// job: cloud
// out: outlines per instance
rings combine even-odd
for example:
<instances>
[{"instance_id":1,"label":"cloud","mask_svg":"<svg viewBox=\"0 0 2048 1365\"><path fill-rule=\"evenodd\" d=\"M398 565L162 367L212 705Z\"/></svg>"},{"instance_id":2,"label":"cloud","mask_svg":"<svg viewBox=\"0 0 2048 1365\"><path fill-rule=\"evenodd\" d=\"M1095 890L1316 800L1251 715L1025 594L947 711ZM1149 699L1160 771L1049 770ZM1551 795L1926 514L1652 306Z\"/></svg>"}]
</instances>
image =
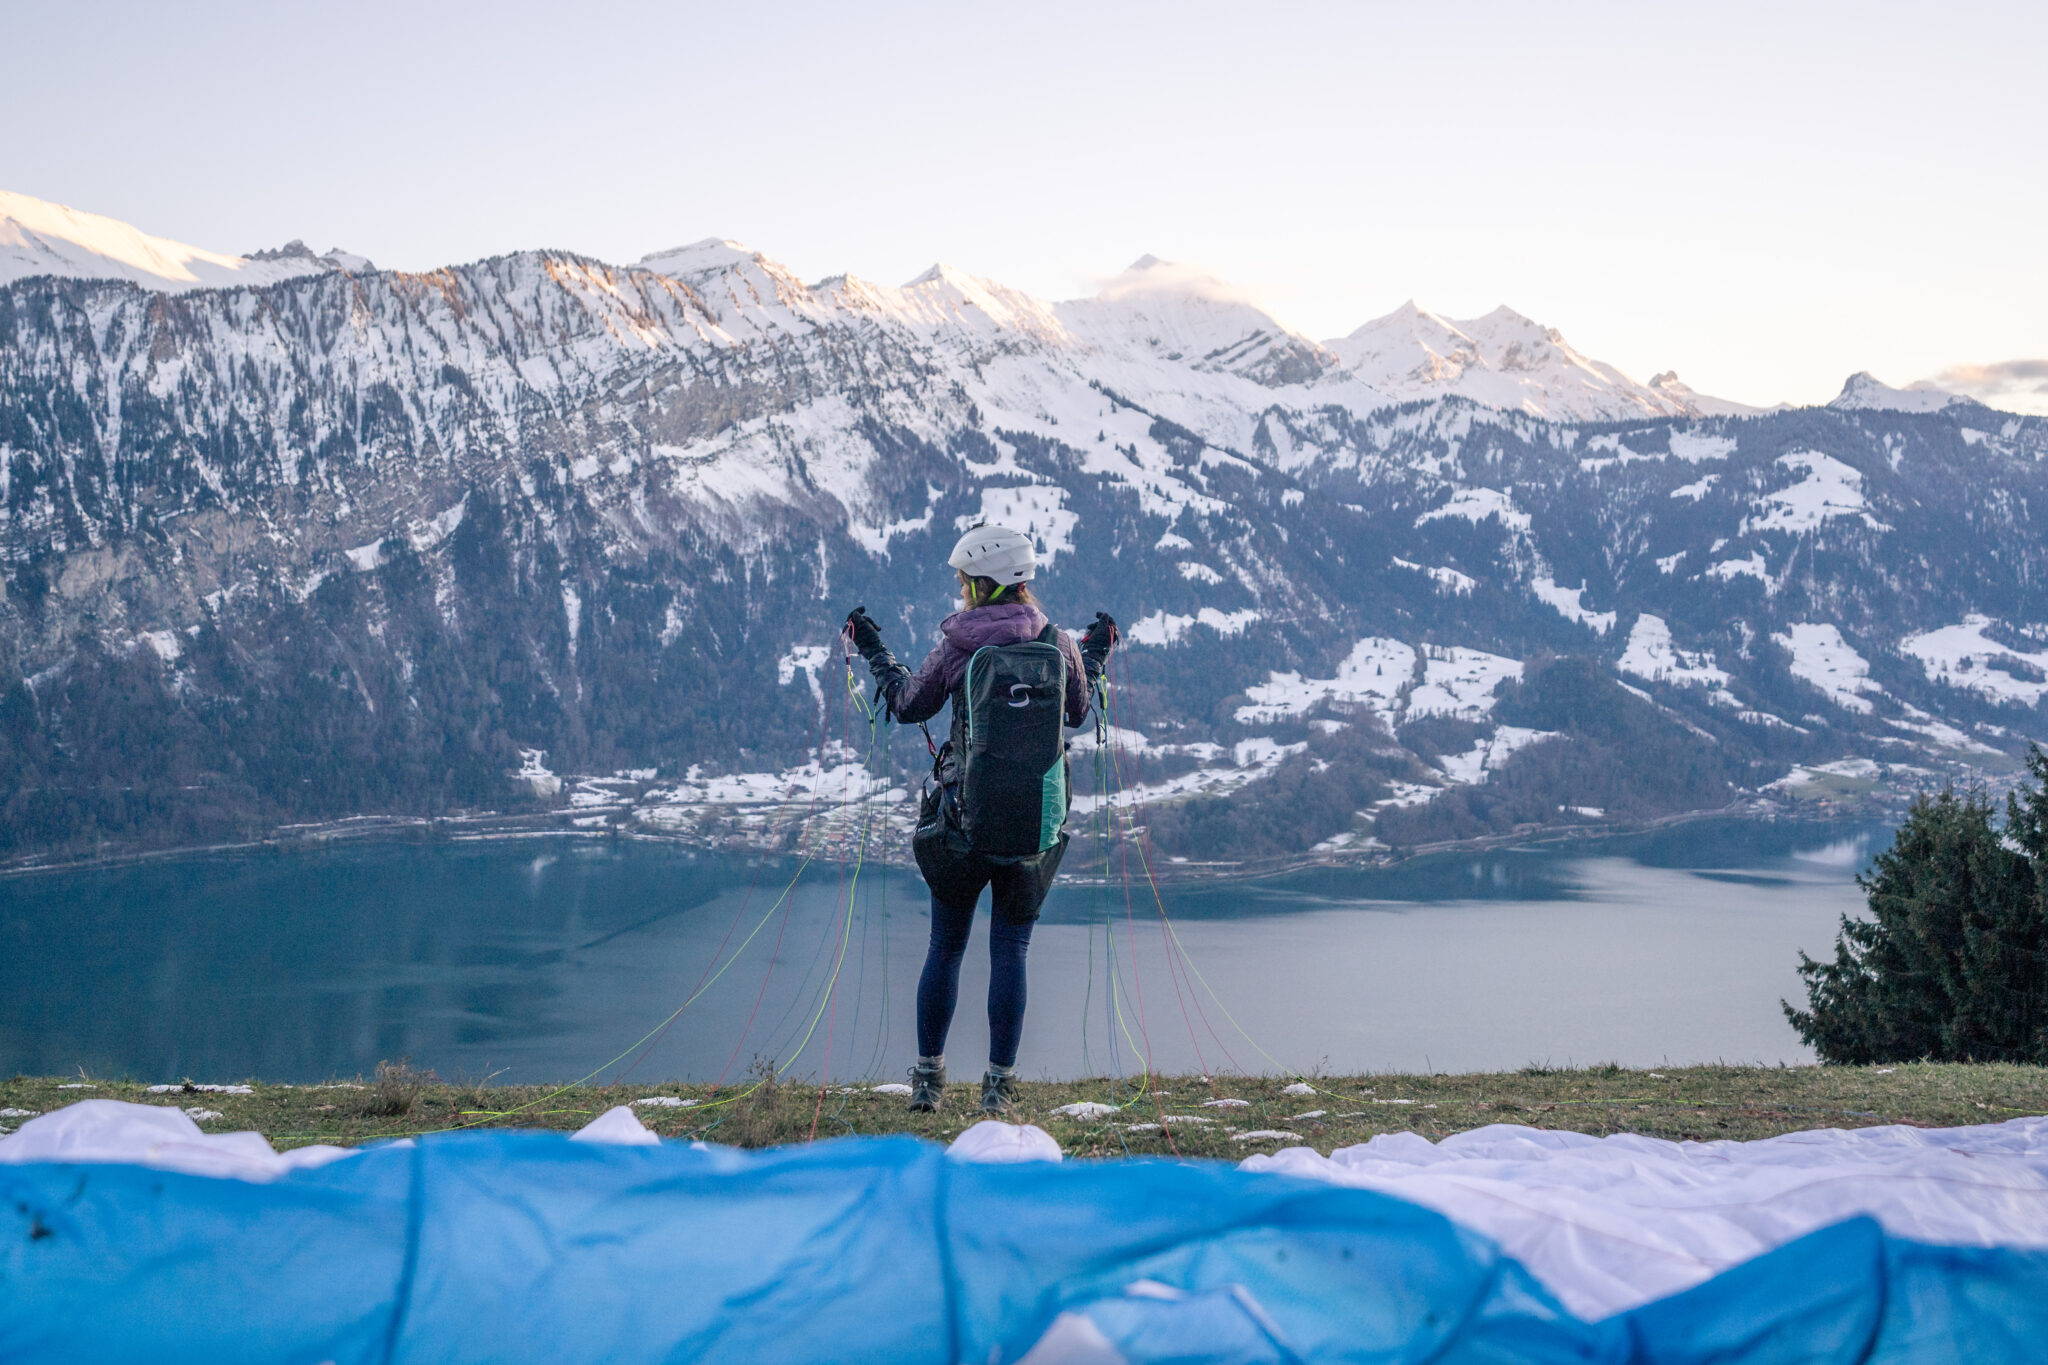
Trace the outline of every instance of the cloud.
<instances>
[{"instance_id":1,"label":"cloud","mask_svg":"<svg viewBox=\"0 0 2048 1365\"><path fill-rule=\"evenodd\" d=\"M1961 364L1942 370L1936 378L1941 386L1976 399L1989 405L2017 412L2048 414L2048 358L2010 360L1985 364Z\"/></svg>"}]
</instances>

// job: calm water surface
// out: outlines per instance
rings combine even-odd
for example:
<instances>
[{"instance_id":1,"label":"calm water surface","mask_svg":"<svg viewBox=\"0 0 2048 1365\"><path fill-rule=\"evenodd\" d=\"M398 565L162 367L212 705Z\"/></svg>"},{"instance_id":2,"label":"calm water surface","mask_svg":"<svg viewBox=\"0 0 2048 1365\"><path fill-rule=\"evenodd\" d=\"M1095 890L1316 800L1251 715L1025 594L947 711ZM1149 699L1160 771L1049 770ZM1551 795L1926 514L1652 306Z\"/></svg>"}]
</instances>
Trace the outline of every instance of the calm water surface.
<instances>
[{"instance_id":1,"label":"calm water surface","mask_svg":"<svg viewBox=\"0 0 2048 1365\"><path fill-rule=\"evenodd\" d=\"M571 1080L590 1074L709 1080L774 1055L796 1074L895 1078L915 1055L911 1008L929 920L915 874L813 862L792 885L795 863L694 854L656 844L544 839L417 846L386 844L262 856L209 856L0 881L0 1069L10 1072L305 1081L359 1073L401 1056L452 1079ZM1492 1070L1531 1064L1808 1060L1777 1002L1798 995L1797 953L1829 954L1839 915L1863 908L1853 877L1890 835L1882 826L1713 822L1601 843L1431 858L1378 872L1317 870L1257 881L1167 886L1170 936L1145 884L1059 885L1033 940L1024 1069L1034 1076L1135 1072L1145 1052L1160 1069ZM969 955L949 1054L964 1075L985 1056L985 913ZM697 1000L649 1038L693 990Z\"/></svg>"}]
</instances>

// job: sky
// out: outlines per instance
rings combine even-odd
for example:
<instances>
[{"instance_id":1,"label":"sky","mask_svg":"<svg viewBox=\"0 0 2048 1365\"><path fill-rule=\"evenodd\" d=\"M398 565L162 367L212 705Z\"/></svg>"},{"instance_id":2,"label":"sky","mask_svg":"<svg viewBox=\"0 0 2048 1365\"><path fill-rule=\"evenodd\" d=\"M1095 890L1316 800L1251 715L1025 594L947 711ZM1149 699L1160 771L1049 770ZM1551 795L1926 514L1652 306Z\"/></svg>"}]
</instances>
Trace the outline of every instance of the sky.
<instances>
[{"instance_id":1,"label":"sky","mask_svg":"<svg viewBox=\"0 0 2048 1365\"><path fill-rule=\"evenodd\" d=\"M1858 369L1896 384L1938 376L2028 411L2048 408L2048 4L1854 4L1339 4L701 5L685 3L256 5L0 2L7 57L0 186L128 221L149 232L218 250L247 251L297 238L414 270L530 247L561 247L620 262L711 235L738 239L813 279L840 272L901 284L938 259L1051 299L1082 295L1144 253L1207 268L1313 338L1338 336L1410 299L1454 319L1508 304L1641 380L1671 368L1698 390L1753 403L1826 401Z\"/></svg>"}]
</instances>

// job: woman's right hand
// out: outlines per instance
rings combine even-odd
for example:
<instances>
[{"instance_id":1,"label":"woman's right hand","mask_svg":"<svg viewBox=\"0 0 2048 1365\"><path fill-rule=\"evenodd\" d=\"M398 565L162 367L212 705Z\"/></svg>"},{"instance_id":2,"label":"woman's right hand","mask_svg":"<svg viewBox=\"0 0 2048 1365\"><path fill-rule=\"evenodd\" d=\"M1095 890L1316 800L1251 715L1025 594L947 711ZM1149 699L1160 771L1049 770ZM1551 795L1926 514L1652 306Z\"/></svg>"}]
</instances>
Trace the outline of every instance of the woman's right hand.
<instances>
[{"instance_id":1,"label":"woman's right hand","mask_svg":"<svg viewBox=\"0 0 2048 1365\"><path fill-rule=\"evenodd\" d=\"M1082 650L1098 657L1106 657L1121 637L1115 619L1105 612L1098 612L1094 621L1083 635L1080 646Z\"/></svg>"}]
</instances>

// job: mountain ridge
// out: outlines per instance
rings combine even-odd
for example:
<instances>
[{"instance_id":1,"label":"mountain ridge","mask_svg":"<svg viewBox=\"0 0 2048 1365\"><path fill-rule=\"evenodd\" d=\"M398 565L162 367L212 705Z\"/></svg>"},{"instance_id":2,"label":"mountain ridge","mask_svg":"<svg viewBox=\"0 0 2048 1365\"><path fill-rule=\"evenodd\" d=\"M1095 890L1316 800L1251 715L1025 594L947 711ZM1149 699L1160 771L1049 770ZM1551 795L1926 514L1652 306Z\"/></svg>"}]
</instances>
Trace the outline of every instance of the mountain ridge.
<instances>
[{"instance_id":1,"label":"mountain ridge","mask_svg":"<svg viewBox=\"0 0 2048 1365\"><path fill-rule=\"evenodd\" d=\"M779 848L809 803L858 783L859 748L836 736L837 621L865 601L901 654L919 654L951 602L944 550L976 518L1018 523L1040 542L1043 595L1064 622L1106 607L1127 626L1116 727L1166 854L1335 856L1745 802L1786 811L1932 781L2000 781L2041 721L2048 676L2047 423L1965 404L1570 422L1443 395L1393 403L1311 343L1226 299L1183 304L1139 287L1073 312L946 268L893 288L841 276L810 283L746 248L713 241L657 254L666 271L535 250L420 274L320 272L250 289L153 292L125 282L41 277L0 285L0 764L0 846L20 852L349 814L560 806L564 818ZM888 739L903 793L922 741Z\"/></svg>"},{"instance_id":2,"label":"mountain ridge","mask_svg":"<svg viewBox=\"0 0 2048 1365\"><path fill-rule=\"evenodd\" d=\"M981 307L994 327L1016 325L1048 341L1053 318L1074 337L1126 348L1143 342L1171 361L1192 354L1245 375L1285 383L1312 382L1334 369L1347 369L1374 394L1355 401L1387 403L1449 392L1542 415L1596 420L1729 410L1739 405L1639 384L1611 366L1582 357L1556 334L1505 308L1471 323L1485 338L1457 334L1468 347L1438 384L1394 371L1359 353L1358 338L1389 332L1410 316L1400 309L1332 342L1318 342L1281 324L1240 290L1201 270L1146 254L1087 298L1048 302L941 263L899 288L898 293L941 282L956 290L955 305ZM0 282L36 274L125 279L147 288L257 287L324 271L374 272L369 260L337 249L317 255L298 242L241 258L147 235L123 222L0 191ZM732 239L711 238L645 255L631 267L687 277L752 259L784 285L813 289L770 258ZM855 290L885 291L889 288L837 274L815 284L844 281ZM1538 350L1553 364L1533 366L1520 361ZM1499 342L1503 330L1520 334Z\"/></svg>"}]
</instances>

